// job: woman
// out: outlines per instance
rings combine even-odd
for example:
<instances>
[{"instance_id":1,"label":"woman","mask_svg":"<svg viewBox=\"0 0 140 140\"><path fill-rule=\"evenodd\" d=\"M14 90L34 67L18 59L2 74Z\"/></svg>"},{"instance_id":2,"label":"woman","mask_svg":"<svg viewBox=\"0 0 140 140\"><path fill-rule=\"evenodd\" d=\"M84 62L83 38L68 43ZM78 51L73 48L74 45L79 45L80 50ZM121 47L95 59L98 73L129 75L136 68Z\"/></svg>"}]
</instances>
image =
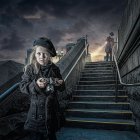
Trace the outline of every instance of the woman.
<instances>
[{"instance_id":1,"label":"woman","mask_svg":"<svg viewBox=\"0 0 140 140\"><path fill-rule=\"evenodd\" d=\"M20 88L21 92L29 95L30 99L30 107L28 112L27 119L24 126L25 129L30 131L31 133L31 140L46 140L47 137L50 140L56 140L56 136L55 134L57 130L58 130L60 126L59 121L59 104L57 98L57 91L62 91L65 89L65 85L61 75L59 69L56 65L51 62L51 57L52 57L56 56L56 52L54 47L51 41L44 37L42 37L34 41L33 46L33 51L30 56L30 64L29 64L25 67L25 71L22 77L22 80L20 84Z\"/></svg>"},{"instance_id":2,"label":"woman","mask_svg":"<svg viewBox=\"0 0 140 140\"><path fill-rule=\"evenodd\" d=\"M112 61L112 44L110 36L109 38L108 36L106 40L107 42L105 46L106 57L106 61L110 61L108 60Z\"/></svg>"}]
</instances>

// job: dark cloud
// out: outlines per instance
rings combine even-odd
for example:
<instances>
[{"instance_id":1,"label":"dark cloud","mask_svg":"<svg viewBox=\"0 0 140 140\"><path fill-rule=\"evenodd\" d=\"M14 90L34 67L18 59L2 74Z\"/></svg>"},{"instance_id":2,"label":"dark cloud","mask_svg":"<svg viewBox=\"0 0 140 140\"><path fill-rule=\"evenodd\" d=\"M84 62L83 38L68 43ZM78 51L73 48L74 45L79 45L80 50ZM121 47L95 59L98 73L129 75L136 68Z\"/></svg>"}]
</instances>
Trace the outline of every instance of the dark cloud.
<instances>
[{"instance_id":1,"label":"dark cloud","mask_svg":"<svg viewBox=\"0 0 140 140\"><path fill-rule=\"evenodd\" d=\"M9 50L14 51L15 50L19 50L25 47L23 46L24 42L20 37L19 39L19 36L15 33L17 32L13 32L10 37L11 38L5 38L2 40L1 41L1 48L0 49L3 50Z\"/></svg>"},{"instance_id":2,"label":"dark cloud","mask_svg":"<svg viewBox=\"0 0 140 140\"><path fill-rule=\"evenodd\" d=\"M74 23L72 27L71 25L71 29L70 27L68 32L70 33L74 33L81 32L84 30L88 30L89 26L90 28L90 23L87 21L83 19L79 19L76 23L75 21L75 25Z\"/></svg>"},{"instance_id":3,"label":"dark cloud","mask_svg":"<svg viewBox=\"0 0 140 140\"><path fill-rule=\"evenodd\" d=\"M112 31L116 33L121 19L121 16L123 12L127 2L127 0L98 0L69 0L71 1L65 0L12 0L14 1L8 0L0 0L0 35L2 36L1 41L0 48L3 50L23 50L27 48L27 46L31 46L33 40L40 36L46 36L50 38L54 43L56 47L63 45L67 42L73 41L84 35L88 34L89 40L92 44L96 46L95 42L99 42L101 44L104 37L108 33Z\"/></svg>"},{"instance_id":4,"label":"dark cloud","mask_svg":"<svg viewBox=\"0 0 140 140\"><path fill-rule=\"evenodd\" d=\"M8 59L11 59L10 55L9 57L7 55L1 54L0 55L1 60L9 58Z\"/></svg>"},{"instance_id":5,"label":"dark cloud","mask_svg":"<svg viewBox=\"0 0 140 140\"><path fill-rule=\"evenodd\" d=\"M42 10L58 17L58 16L63 17L69 16L71 15L70 11L71 12L76 15L80 15L80 17L83 10L84 16L86 13L91 15L95 15L98 13L102 13L112 11L112 9L121 8L123 8L122 5L124 6L124 5L126 2L126 0L121 1L121 2L118 0L113 0L113 3L112 0L76 0L67 1L65 0L38 0L40 1L34 0L24 0L20 2L18 2L16 7L18 10L20 14L31 14L36 12L38 8L39 9ZM75 11L79 11L79 13L75 13ZM90 12L85 12L85 11L89 11Z\"/></svg>"},{"instance_id":6,"label":"dark cloud","mask_svg":"<svg viewBox=\"0 0 140 140\"><path fill-rule=\"evenodd\" d=\"M14 3L9 0L10 1L6 1L2 0L0 3L2 9L5 9L5 11L11 9L13 9L13 12L20 16L23 15L29 15L34 14L39 10L43 11L50 14L51 15L53 15L57 17L64 17L66 18L68 16L81 16L88 15L89 17L93 15L98 15L101 13L103 14L111 11L115 11L120 12L122 11L127 0L120 1L120 0L111 0L73 0L69 1L63 0L25 0L15 0L15 2Z\"/></svg>"},{"instance_id":7,"label":"dark cloud","mask_svg":"<svg viewBox=\"0 0 140 140\"><path fill-rule=\"evenodd\" d=\"M21 15L22 13L23 15L26 14L26 15L35 13L36 12L38 11L36 10L41 10L50 14L53 15L61 17L66 17L68 14L69 8L71 8L80 2L78 1L72 1L56 0L41 0L39 1L35 0L37 1L31 0L24 0L22 1L17 4L17 8ZM24 11L26 12L23 12Z\"/></svg>"},{"instance_id":8,"label":"dark cloud","mask_svg":"<svg viewBox=\"0 0 140 140\"><path fill-rule=\"evenodd\" d=\"M59 42L65 34L65 32L59 29L51 28L50 27L47 31L47 35L45 36L49 35L49 38L55 43Z\"/></svg>"},{"instance_id":9,"label":"dark cloud","mask_svg":"<svg viewBox=\"0 0 140 140\"><path fill-rule=\"evenodd\" d=\"M51 27L47 28L47 30L46 37L48 34L50 39L51 38L56 44L61 41L66 34L74 34L81 33L85 30L88 30L89 25L86 21L82 20L78 20L70 26L67 26L60 29L61 28L56 28L52 27L54 28ZM75 39L71 37L67 39L67 41L71 41Z\"/></svg>"}]
</instances>

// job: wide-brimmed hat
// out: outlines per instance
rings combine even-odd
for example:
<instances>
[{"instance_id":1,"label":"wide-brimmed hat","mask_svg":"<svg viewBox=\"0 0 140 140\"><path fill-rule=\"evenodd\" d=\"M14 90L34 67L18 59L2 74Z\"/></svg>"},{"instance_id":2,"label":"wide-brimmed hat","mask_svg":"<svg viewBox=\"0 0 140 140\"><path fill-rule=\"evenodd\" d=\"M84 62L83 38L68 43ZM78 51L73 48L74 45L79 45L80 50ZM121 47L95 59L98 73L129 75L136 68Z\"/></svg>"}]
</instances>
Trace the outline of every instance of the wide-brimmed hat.
<instances>
[{"instance_id":1,"label":"wide-brimmed hat","mask_svg":"<svg viewBox=\"0 0 140 140\"><path fill-rule=\"evenodd\" d=\"M55 57L56 55L56 51L54 46L50 39L49 39L45 37L41 37L39 38L33 42L33 46L37 46L36 45L40 46L45 47L52 57Z\"/></svg>"}]
</instances>

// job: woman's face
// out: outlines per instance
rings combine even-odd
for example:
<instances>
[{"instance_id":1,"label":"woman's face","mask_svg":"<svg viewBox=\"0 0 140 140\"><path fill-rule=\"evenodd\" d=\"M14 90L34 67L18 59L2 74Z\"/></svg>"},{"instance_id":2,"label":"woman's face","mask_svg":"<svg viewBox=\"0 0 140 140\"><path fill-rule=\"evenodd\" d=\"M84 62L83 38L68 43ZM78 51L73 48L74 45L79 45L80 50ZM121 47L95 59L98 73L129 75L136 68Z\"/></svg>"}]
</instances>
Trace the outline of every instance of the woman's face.
<instances>
[{"instance_id":1,"label":"woman's face","mask_svg":"<svg viewBox=\"0 0 140 140\"><path fill-rule=\"evenodd\" d=\"M50 59L50 54L48 53L46 48L41 46L37 46L36 50L35 55L37 62L41 65L46 65L47 64L49 59Z\"/></svg>"}]
</instances>

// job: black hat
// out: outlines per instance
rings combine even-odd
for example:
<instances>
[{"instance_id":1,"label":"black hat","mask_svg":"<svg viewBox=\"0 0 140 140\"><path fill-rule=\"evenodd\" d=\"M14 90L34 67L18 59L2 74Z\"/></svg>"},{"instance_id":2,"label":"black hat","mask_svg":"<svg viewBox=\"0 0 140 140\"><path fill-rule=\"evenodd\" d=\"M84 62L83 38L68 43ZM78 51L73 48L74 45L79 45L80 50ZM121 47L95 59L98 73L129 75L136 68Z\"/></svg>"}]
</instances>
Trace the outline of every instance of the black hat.
<instances>
[{"instance_id":1,"label":"black hat","mask_svg":"<svg viewBox=\"0 0 140 140\"><path fill-rule=\"evenodd\" d=\"M109 34L112 36L114 36L114 33L112 32Z\"/></svg>"},{"instance_id":2,"label":"black hat","mask_svg":"<svg viewBox=\"0 0 140 140\"><path fill-rule=\"evenodd\" d=\"M56 56L56 51L54 46L50 40L48 38L44 37L40 37L40 38L36 40L33 42L33 46L36 46L37 45L45 47L51 55L52 57Z\"/></svg>"}]
</instances>

